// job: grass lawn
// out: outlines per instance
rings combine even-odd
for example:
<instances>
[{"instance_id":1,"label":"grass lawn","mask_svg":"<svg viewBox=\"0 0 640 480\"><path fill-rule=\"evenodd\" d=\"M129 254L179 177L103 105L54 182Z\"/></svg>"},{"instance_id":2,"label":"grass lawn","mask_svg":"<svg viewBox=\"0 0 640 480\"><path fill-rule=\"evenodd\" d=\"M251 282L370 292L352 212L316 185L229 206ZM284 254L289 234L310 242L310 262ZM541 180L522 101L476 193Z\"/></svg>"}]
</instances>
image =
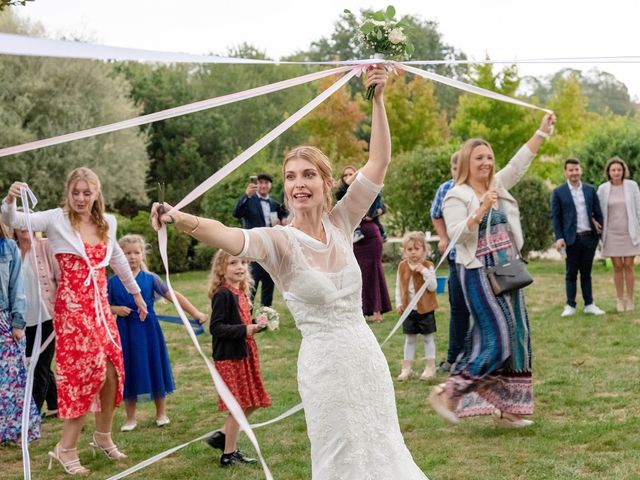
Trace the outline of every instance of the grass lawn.
<instances>
[{"instance_id":1,"label":"grass lawn","mask_svg":"<svg viewBox=\"0 0 640 480\"><path fill-rule=\"evenodd\" d=\"M431 480L524 479L640 479L640 313L612 313L599 317L578 314L565 320L559 317L564 301L564 267L559 263L540 261L529 264L536 282L526 289L533 343L536 410L534 427L520 431L495 428L489 418L468 418L456 427L443 422L425 402L431 384L417 380L395 384L399 418L405 440L415 460ZM103 455L93 459L88 444L94 428L90 417L79 444L81 462L93 471L91 478L106 478L166 449L184 443L222 424L224 416L216 411L217 399L207 370L181 326L163 323L178 389L168 400L169 427L155 427L153 403L140 404L137 430L125 434L118 431L124 420L124 408L117 411L113 438L130 459L114 464ZM272 418L299 402L296 385L296 362L300 336L279 294L274 305L282 313L280 333L262 333L258 338L263 375L274 406L257 412L251 419L255 423ZM302 412L283 421L255 431L275 479L311 479L309 446ZM222 469L218 466L219 454L202 442L197 442L130 477L138 479L227 479L248 480L265 478L259 465ZM42 427L42 438L30 446L33 479L67 478L58 464L47 471L47 452L58 440L61 421L48 419ZM206 272L193 272L173 276L172 285L208 312ZM597 305L608 311L615 311L615 296L611 272L599 264L594 267L594 289ZM20 450L14 447L0 447L1 478L16 479L22 476ZM448 330L448 301L441 294L437 334L438 360L446 354ZM399 333L383 348L394 377L398 375L404 337ZM398 316L389 312L384 323L371 326L379 339L383 339ZM197 337L206 353L211 353L209 333ZM239 448L253 455L251 444L242 435ZM396 277L389 266L388 275L390 290ZM171 313L172 305L160 305L158 311Z\"/></svg>"}]
</instances>

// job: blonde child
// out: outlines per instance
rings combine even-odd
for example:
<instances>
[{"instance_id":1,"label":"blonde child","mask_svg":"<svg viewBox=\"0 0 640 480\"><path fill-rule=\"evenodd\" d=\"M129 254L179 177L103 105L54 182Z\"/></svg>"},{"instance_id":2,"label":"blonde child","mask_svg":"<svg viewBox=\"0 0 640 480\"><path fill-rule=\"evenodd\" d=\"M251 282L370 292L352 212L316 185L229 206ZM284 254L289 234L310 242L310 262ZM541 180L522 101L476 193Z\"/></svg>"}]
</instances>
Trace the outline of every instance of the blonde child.
<instances>
[{"instance_id":1,"label":"blonde child","mask_svg":"<svg viewBox=\"0 0 640 480\"><path fill-rule=\"evenodd\" d=\"M121 426L121 431L130 431L136 428L136 407L138 401L153 398L156 406L156 426L163 426L171 423L166 413L166 396L175 389L166 343L154 309L154 299L156 295L170 299L170 295L167 287L157 274L148 272L145 264L146 250L145 240L141 235L129 234L121 238L119 242L148 308L148 314L145 320L141 320L136 311L133 297L126 290L117 276L112 276L108 282L108 297L112 313L117 316L117 325L121 339L125 373L124 396L127 421ZM206 322L206 315L193 306L182 294L175 292L182 308L201 323Z\"/></svg>"},{"instance_id":2,"label":"blonde child","mask_svg":"<svg viewBox=\"0 0 640 480\"><path fill-rule=\"evenodd\" d=\"M437 304L435 292L437 285L433 264L426 259L428 248L423 232L409 232L403 237L402 246L403 259L398 266L395 292L397 311L401 314L423 284L427 282L427 288L415 307L403 323L403 331L405 335L404 358L401 363L401 372L398 377L398 381L404 381L410 378L415 354L418 334L422 334L425 350L426 366L420 378L426 380L434 377L436 372L435 368L436 348L433 334L436 330L435 311Z\"/></svg>"},{"instance_id":3,"label":"blonde child","mask_svg":"<svg viewBox=\"0 0 640 480\"><path fill-rule=\"evenodd\" d=\"M253 323L251 317L251 308L248 300L253 281L248 273L248 262L219 249L212 262L209 296L212 301L212 312L210 326L210 331L213 337L213 356L216 368L247 416L260 407L267 407L271 405L271 400L264 386L260 371L257 346L252 335L262 327ZM239 426L236 420L229 413L223 428L213 434L207 441L211 447L224 451L219 462L224 467L237 463L256 463L255 459L247 457L237 449L237 441ZM221 398L218 404L219 411L228 410Z\"/></svg>"}]
</instances>

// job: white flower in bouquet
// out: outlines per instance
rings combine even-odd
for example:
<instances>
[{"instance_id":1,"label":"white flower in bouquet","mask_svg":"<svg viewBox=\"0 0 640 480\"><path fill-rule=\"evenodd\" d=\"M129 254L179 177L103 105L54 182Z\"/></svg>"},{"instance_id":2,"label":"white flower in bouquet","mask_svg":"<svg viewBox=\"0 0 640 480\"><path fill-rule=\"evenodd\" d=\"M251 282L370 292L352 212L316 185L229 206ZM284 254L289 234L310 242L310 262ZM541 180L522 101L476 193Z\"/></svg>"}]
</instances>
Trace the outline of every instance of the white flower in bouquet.
<instances>
[{"instance_id":1,"label":"white flower in bouquet","mask_svg":"<svg viewBox=\"0 0 640 480\"><path fill-rule=\"evenodd\" d=\"M262 306L257 310L256 321L257 325L262 326L261 331L266 329L270 331L275 331L279 329L279 315L277 311L270 307Z\"/></svg>"},{"instance_id":2,"label":"white flower in bouquet","mask_svg":"<svg viewBox=\"0 0 640 480\"><path fill-rule=\"evenodd\" d=\"M392 44L396 45L402 42L406 41L406 36L401 29L397 28L395 28L390 32L389 36L389 40Z\"/></svg>"}]
</instances>

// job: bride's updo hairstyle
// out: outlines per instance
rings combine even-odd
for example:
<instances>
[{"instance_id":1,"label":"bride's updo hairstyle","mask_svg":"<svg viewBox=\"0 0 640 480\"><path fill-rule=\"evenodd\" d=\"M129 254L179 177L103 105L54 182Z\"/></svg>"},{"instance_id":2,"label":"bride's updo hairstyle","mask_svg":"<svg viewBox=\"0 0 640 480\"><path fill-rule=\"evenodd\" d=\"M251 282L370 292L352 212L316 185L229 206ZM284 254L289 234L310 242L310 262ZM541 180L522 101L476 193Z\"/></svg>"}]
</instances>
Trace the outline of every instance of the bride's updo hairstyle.
<instances>
[{"instance_id":1,"label":"bride's updo hairstyle","mask_svg":"<svg viewBox=\"0 0 640 480\"><path fill-rule=\"evenodd\" d=\"M316 167L323 182L324 200L323 210L326 212L330 211L332 206L332 195L331 191L333 185L332 166L328 158L318 148L311 146L298 146L286 153L283 163L282 172L284 177L287 162L296 158L300 158L308 161ZM284 203L287 208L288 200L285 193Z\"/></svg>"}]
</instances>

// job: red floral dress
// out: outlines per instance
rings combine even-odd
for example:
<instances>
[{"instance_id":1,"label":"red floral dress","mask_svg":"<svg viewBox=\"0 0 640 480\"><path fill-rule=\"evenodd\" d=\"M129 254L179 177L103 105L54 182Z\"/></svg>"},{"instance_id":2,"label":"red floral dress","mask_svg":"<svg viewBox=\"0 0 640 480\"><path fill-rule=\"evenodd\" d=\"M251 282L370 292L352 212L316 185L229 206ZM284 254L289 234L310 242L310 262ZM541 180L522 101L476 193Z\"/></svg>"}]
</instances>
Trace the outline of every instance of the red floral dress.
<instances>
[{"instance_id":1,"label":"red floral dress","mask_svg":"<svg viewBox=\"0 0 640 480\"><path fill-rule=\"evenodd\" d=\"M91 411L100 411L99 392L105 380L108 360L114 365L118 379L118 385L115 402L116 407L120 404L123 395L124 373L122 350L117 325L110 311L107 293L107 280L104 267L95 271L95 277L100 293L100 302L111 336L107 333L103 320L96 318L94 282L84 285L89 273L89 267L83 258L77 255L68 253L60 253L55 255L60 267L61 275L54 308L54 326L56 337L56 364L58 399L58 416L62 418L77 418ZM84 248L92 266L99 264L106 255L107 245L104 241L94 246L84 241Z\"/></svg>"},{"instance_id":2,"label":"red floral dress","mask_svg":"<svg viewBox=\"0 0 640 480\"><path fill-rule=\"evenodd\" d=\"M271 405L271 398L266 390L261 376L256 342L252 336L246 336L248 354L246 358L227 360L215 360L215 366L227 386L242 408L255 407L267 407ZM246 326L252 323L249 303L244 292L225 283L225 288L232 292L238 299L240 317ZM220 411L228 410L221 398L218 405Z\"/></svg>"}]
</instances>

